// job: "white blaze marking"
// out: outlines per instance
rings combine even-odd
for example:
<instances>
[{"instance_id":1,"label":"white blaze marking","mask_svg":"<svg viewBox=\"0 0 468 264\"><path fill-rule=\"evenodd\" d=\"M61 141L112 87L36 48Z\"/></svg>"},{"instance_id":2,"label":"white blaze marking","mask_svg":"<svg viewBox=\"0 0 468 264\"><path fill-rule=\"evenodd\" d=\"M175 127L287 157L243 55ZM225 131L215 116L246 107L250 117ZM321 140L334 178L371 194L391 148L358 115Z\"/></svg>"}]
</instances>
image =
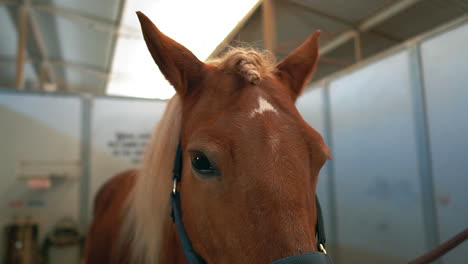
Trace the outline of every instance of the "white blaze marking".
<instances>
[{"instance_id":1,"label":"white blaze marking","mask_svg":"<svg viewBox=\"0 0 468 264\"><path fill-rule=\"evenodd\" d=\"M276 114L278 113L276 109L267 101L262 97L259 97L258 101L259 105L258 108L254 109L250 114L251 119L252 118L256 116L257 114L261 114L267 111L271 111L275 113Z\"/></svg>"}]
</instances>

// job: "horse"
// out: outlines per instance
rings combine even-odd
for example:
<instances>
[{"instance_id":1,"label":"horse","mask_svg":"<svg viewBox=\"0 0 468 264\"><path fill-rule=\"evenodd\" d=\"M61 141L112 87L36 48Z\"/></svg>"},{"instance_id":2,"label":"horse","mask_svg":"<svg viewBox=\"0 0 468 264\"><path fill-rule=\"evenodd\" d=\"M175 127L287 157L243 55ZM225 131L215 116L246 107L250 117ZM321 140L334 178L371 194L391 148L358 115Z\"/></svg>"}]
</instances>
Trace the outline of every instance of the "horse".
<instances>
[{"instance_id":1,"label":"horse","mask_svg":"<svg viewBox=\"0 0 468 264\"><path fill-rule=\"evenodd\" d=\"M176 95L168 101L163 117L155 128L139 169L121 173L110 180L100 189L95 199L94 216L88 232L82 264L125 263L299 263L293 256L308 256L324 251L316 236L320 222L316 200L316 187L320 169L330 157L330 151L321 135L303 119L295 106L295 102L316 70L319 54L319 30L315 31L301 45L278 62L270 52L246 48L233 48L217 59L202 62L186 48L164 34L142 12L137 12L146 44L151 55L162 73L175 89ZM190 257L199 258L200 262L192 261ZM316 263L309 261L300 263Z\"/></svg>"}]
</instances>

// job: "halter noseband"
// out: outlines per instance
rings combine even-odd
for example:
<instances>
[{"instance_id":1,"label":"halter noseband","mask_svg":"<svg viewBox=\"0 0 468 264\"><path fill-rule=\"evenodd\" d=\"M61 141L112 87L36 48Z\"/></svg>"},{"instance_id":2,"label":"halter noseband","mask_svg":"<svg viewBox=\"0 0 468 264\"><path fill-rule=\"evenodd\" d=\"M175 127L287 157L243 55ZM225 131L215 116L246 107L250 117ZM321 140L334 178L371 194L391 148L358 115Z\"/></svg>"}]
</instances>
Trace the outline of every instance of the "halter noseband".
<instances>
[{"instance_id":1,"label":"halter noseband","mask_svg":"<svg viewBox=\"0 0 468 264\"><path fill-rule=\"evenodd\" d=\"M173 170L173 187L171 195L172 217L175 224L182 248L189 264L206 264L206 261L196 253L192 246L189 238L182 223L182 214L180 198L180 194L177 190L177 184L181 181L182 173L182 153L181 144L179 143L177 147ZM319 201L316 195L317 218L316 231L317 243L317 247L321 252L307 252L302 254L291 256L274 261L269 264L332 264L331 259L327 253L324 246L326 241L323 218Z\"/></svg>"}]
</instances>

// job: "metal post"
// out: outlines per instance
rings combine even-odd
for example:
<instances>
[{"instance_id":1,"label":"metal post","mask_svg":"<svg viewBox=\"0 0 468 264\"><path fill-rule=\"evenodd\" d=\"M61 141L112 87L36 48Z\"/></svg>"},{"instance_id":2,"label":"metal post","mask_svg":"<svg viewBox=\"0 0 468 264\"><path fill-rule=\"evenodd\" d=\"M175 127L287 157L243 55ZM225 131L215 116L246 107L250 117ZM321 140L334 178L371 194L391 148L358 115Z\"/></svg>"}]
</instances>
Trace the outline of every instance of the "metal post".
<instances>
[{"instance_id":1,"label":"metal post","mask_svg":"<svg viewBox=\"0 0 468 264\"><path fill-rule=\"evenodd\" d=\"M41 90L45 90L45 85L47 81L47 79L46 66L44 61L43 60L40 64L39 83L39 89Z\"/></svg>"},{"instance_id":2,"label":"metal post","mask_svg":"<svg viewBox=\"0 0 468 264\"><path fill-rule=\"evenodd\" d=\"M361 36L359 32L356 32L354 39L355 58L356 63L360 62L362 59L362 47Z\"/></svg>"},{"instance_id":3,"label":"metal post","mask_svg":"<svg viewBox=\"0 0 468 264\"><path fill-rule=\"evenodd\" d=\"M81 163L80 191L79 208L79 221L81 229L85 231L88 224L89 218L89 210L90 176L90 170L91 148L91 125L92 109L93 105L91 96L85 95L81 97L81 151L80 155Z\"/></svg>"},{"instance_id":4,"label":"metal post","mask_svg":"<svg viewBox=\"0 0 468 264\"><path fill-rule=\"evenodd\" d=\"M326 166L327 174L329 178L328 181L328 190L329 210L331 231L328 236L333 245L338 246L338 234L337 215L335 181L335 173L333 161L327 161ZM330 83L326 82L322 89L323 102L324 124L325 129L324 134L324 138L328 146L331 150L331 154L333 155L333 148L332 125L331 109L330 90ZM339 262L339 252L337 252L333 255L336 259L335 261Z\"/></svg>"},{"instance_id":5,"label":"metal post","mask_svg":"<svg viewBox=\"0 0 468 264\"><path fill-rule=\"evenodd\" d=\"M264 0L263 3L262 10L263 32L264 44L264 48L273 52L275 48L276 44L276 34L275 17L275 13L273 0Z\"/></svg>"},{"instance_id":6,"label":"metal post","mask_svg":"<svg viewBox=\"0 0 468 264\"><path fill-rule=\"evenodd\" d=\"M410 72L412 88L412 94L414 106L415 129L419 174L421 186L421 195L426 238L426 249L429 250L437 246L440 242L436 208L435 202L432 163L427 116L427 108L425 98L424 82L421 55L419 44L410 48Z\"/></svg>"}]
</instances>

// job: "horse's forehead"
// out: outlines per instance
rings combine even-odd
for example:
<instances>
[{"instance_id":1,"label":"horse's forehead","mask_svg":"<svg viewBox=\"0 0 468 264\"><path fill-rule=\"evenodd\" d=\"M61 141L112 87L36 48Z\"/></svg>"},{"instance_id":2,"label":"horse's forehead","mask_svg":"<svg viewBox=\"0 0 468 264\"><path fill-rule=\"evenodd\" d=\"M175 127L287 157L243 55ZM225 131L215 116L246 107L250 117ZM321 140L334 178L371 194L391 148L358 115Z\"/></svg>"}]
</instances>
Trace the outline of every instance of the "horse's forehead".
<instances>
[{"instance_id":1,"label":"horse's forehead","mask_svg":"<svg viewBox=\"0 0 468 264\"><path fill-rule=\"evenodd\" d=\"M295 107L294 103L287 93L276 90L274 86L267 87L255 86L238 87L239 91L229 92L213 92L204 94L196 108L187 110L190 116L189 125L185 135L193 142L197 141L202 145L208 142L215 142L227 149L233 148L241 152L245 150L262 152L266 151L264 156L275 156L283 149L294 150L302 155L306 149L300 146L323 146L322 137L302 119Z\"/></svg>"},{"instance_id":2,"label":"horse's forehead","mask_svg":"<svg viewBox=\"0 0 468 264\"><path fill-rule=\"evenodd\" d=\"M293 102L289 102L279 96L273 96L260 87L242 87L240 92L235 96L223 94L220 98L212 98L198 105L199 112L193 114L194 126L195 130L202 130L206 133L217 135L221 135L222 140L228 140L233 137L237 140L263 140L270 137L273 144L278 145L280 138L284 136L293 137L293 134L299 133L288 133L292 130L297 132L301 130L300 116L295 114L296 110ZM224 134L232 136L225 138ZM228 98L221 98L224 96Z\"/></svg>"},{"instance_id":3,"label":"horse's forehead","mask_svg":"<svg viewBox=\"0 0 468 264\"><path fill-rule=\"evenodd\" d=\"M278 114L278 110L266 99L263 96L259 95L258 98L257 105L254 105L254 109L250 111L249 116L251 118L260 117L266 112L271 112L275 114Z\"/></svg>"},{"instance_id":4,"label":"horse's forehead","mask_svg":"<svg viewBox=\"0 0 468 264\"><path fill-rule=\"evenodd\" d=\"M200 87L201 91L199 95L194 96L194 103L186 108L186 117L185 122L189 123L190 130L201 130L215 134L234 132L243 133L247 136L256 131L256 135L261 136L261 131L266 136L273 136L275 143L279 132L280 133L286 129L280 129L280 125L289 127L296 130L301 129L302 120L297 112L293 101L285 88L281 86L282 84L272 78L265 79L258 85L252 85L235 75L219 74ZM242 136L234 136L238 139Z\"/></svg>"},{"instance_id":5,"label":"horse's forehead","mask_svg":"<svg viewBox=\"0 0 468 264\"><path fill-rule=\"evenodd\" d=\"M196 111L200 113L198 117L209 117L215 119L218 117L222 119L230 119L236 123L243 122L247 125L249 121L276 120L280 121L284 119L285 115L291 117L291 113L296 113L294 103L284 87L279 83L270 77L266 80L262 81L260 85L253 85L237 77L224 75L215 82L207 85L206 89L199 98Z\"/></svg>"}]
</instances>

